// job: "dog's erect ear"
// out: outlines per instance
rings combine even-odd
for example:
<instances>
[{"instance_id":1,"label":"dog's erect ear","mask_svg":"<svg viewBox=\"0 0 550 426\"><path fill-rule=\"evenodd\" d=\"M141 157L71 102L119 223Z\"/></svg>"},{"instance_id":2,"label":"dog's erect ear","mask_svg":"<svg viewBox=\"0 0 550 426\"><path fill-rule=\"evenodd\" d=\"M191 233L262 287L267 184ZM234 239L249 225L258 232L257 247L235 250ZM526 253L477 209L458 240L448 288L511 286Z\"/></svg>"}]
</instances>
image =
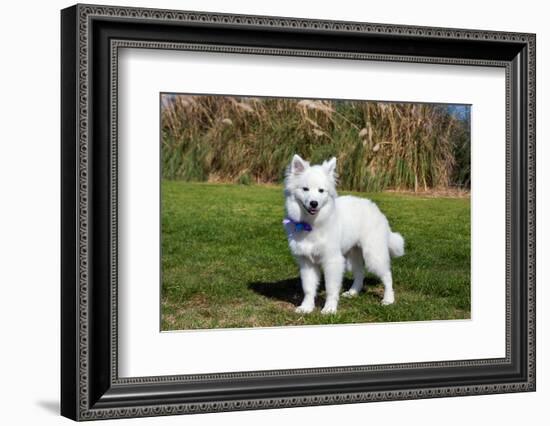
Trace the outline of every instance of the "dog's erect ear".
<instances>
[{"instance_id":1,"label":"dog's erect ear","mask_svg":"<svg viewBox=\"0 0 550 426\"><path fill-rule=\"evenodd\" d=\"M334 175L336 168L336 157L332 157L330 160L326 161L324 161L322 165L325 171L330 175Z\"/></svg>"},{"instance_id":2,"label":"dog's erect ear","mask_svg":"<svg viewBox=\"0 0 550 426\"><path fill-rule=\"evenodd\" d=\"M302 173L309 167L309 163L301 158L300 156L296 154L293 158L291 164L290 169L292 174L298 174Z\"/></svg>"}]
</instances>

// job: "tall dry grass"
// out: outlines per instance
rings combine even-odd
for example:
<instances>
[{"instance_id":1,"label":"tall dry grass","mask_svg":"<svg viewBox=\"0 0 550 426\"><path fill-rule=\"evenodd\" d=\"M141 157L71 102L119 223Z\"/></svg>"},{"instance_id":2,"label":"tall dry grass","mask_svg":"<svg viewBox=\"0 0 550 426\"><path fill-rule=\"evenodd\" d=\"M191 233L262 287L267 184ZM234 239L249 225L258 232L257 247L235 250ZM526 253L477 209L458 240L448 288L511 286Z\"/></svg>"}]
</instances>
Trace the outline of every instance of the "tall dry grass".
<instances>
[{"instance_id":1,"label":"tall dry grass","mask_svg":"<svg viewBox=\"0 0 550 426\"><path fill-rule=\"evenodd\" d=\"M458 185L469 186L469 124L457 119L445 106L425 104L408 104L353 101L305 100L279 98L246 98L222 96L165 96L162 100L162 172L164 178L196 181L213 180L247 183L252 182L281 182L285 168L295 152L315 163L333 156L338 157L339 188L366 191L374 191L388 188L422 190Z\"/></svg>"}]
</instances>

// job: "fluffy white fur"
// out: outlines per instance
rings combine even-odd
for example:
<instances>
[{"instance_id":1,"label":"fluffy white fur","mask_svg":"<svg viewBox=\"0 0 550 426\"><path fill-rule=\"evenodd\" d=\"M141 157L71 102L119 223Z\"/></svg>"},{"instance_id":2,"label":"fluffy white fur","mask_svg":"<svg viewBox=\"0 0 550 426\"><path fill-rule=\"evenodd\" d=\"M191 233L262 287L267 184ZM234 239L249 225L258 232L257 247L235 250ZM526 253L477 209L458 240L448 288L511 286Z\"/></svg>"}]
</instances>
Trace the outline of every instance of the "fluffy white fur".
<instances>
[{"instance_id":1,"label":"fluffy white fur","mask_svg":"<svg viewBox=\"0 0 550 426\"><path fill-rule=\"evenodd\" d=\"M296 154L287 170L285 182L285 205L287 217L296 222L305 222L311 225L312 231L299 230L291 223L285 225L291 252L295 257L299 266L304 296L302 304L295 310L300 313L309 313L313 311L315 297L320 280L321 268L324 273L326 292L326 302L322 310L324 314L336 313L345 269L353 271L354 281L352 287L342 295L349 298L355 296L362 290L365 271L365 267L380 278L384 285L384 295L381 304L388 305L394 302L390 256L402 256L404 252L404 239L400 234L392 232L385 216L371 200L350 196L337 197L336 186L336 157L319 165L311 165Z\"/></svg>"}]
</instances>

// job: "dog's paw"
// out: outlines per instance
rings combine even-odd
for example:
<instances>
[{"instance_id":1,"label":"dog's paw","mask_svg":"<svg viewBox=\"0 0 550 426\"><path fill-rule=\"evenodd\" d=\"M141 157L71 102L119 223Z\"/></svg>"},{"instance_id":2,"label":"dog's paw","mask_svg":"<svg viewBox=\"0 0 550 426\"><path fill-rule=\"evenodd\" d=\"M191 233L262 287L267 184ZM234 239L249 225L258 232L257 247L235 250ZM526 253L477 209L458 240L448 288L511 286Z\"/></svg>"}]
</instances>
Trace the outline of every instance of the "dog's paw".
<instances>
[{"instance_id":1,"label":"dog's paw","mask_svg":"<svg viewBox=\"0 0 550 426\"><path fill-rule=\"evenodd\" d=\"M321 314L325 315L334 314L337 312L337 303L333 303L327 302L324 306L322 310L321 309Z\"/></svg>"},{"instance_id":2,"label":"dog's paw","mask_svg":"<svg viewBox=\"0 0 550 426\"><path fill-rule=\"evenodd\" d=\"M385 306L390 305L394 303L394 294L392 291L391 293L385 292L384 296L381 302L381 304Z\"/></svg>"},{"instance_id":3,"label":"dog's paw","mask_svg":"<svg viewBox=\"0 0 550 426\"><path fill-rule=\"evenodd\" d=\"M295 311L296 313L307 314L311 313L314 309L314 305L308 305L310 304L305 305L303 304L299 306L295 309Z\"/></svg>"},{"instance_id":4,"label":"dog's paw","mask_svg":"<svg viewBox=\"0 0 550 426\"><path fill-rule=\"evenodd\" d=\"M352 298L357 296L359 294L358 291L352 288L351 288L343 293L342 292L342 297L348 298Z\"/></svg>"}]
</instances>

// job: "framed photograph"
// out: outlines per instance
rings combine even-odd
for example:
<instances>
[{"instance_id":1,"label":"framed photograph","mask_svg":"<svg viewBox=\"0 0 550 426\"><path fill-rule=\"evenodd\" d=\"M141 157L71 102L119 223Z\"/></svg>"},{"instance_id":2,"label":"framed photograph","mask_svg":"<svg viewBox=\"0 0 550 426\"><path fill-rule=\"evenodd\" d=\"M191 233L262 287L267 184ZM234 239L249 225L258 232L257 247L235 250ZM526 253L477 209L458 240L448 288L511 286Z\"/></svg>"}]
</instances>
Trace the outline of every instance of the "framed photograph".
<instances>
[{"instance_id":1,"label":"framed photograph","mask_svg":"<svg viewBox=\"0 0 550 426\"><path fill-rule=\"evenodd\" d=\"M535 34L531 34L86 5L76 5L61 11L62 91L62 151L61 414L72 419L84 420L535 391Z\"/></svg>"}]
</instances>

